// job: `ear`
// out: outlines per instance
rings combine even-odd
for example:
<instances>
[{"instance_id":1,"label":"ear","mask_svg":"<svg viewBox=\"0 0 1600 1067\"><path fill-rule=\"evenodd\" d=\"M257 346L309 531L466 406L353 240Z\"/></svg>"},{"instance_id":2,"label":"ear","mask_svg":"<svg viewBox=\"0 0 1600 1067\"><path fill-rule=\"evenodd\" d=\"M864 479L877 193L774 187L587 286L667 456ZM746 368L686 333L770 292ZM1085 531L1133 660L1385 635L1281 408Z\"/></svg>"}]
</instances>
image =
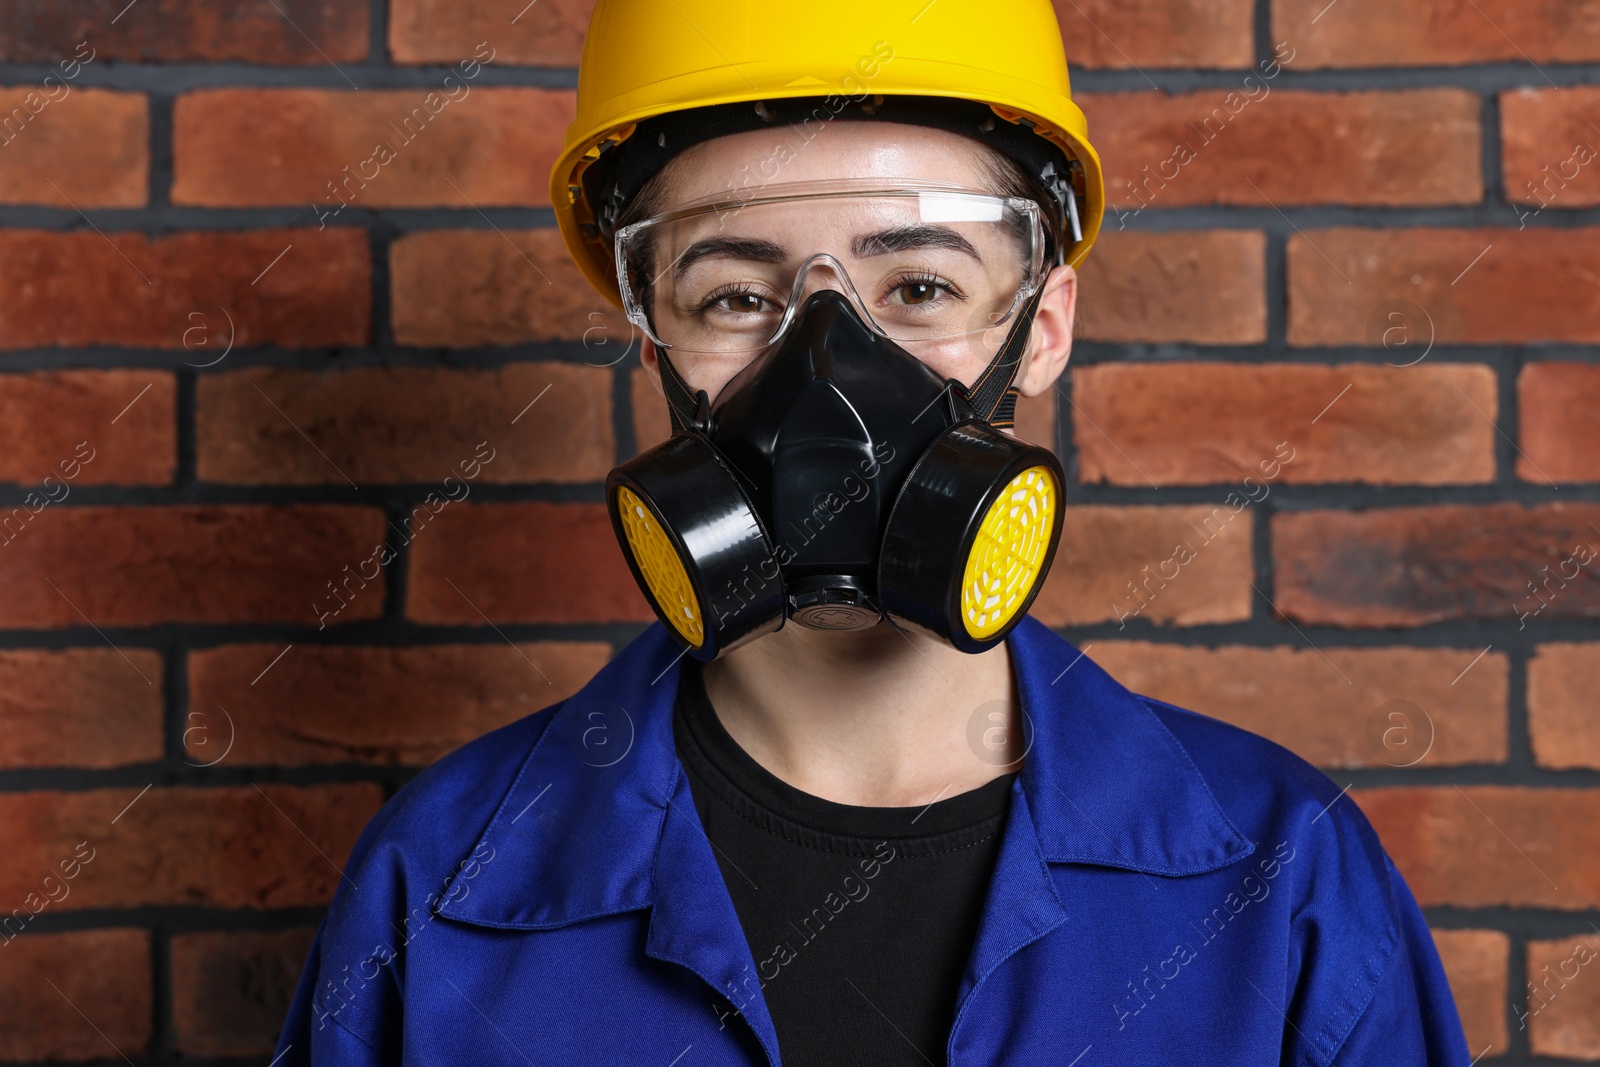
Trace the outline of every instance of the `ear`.
<instances>
[{"instance_id":1,"label":"ear","mask_svg":"<svg viewBox=\"0 0 1600 1067\"><path fill-rule=\"evenodd\" d=\"M647 379L654 388L656 392L664 397L664 390L661 380L658 351L653 340L647 336L641 336L640 356L641 364L647 372Z\"/></svg>"},{"instance_id":2,"label":"ear","mask_svg":"<svg viewBox=\"0 0 1600 1067\"><path fill-rule=\"evenodd\" d=\"M1071 350L1077 291L1077 277L1074 269L1066 264L1054 268L1046 280L1043 293L1031 330L1028 355L1015 383L1023 396L1030 397L1041 395L1053 387L1067 365Z\"/></svg>"}]
</instances>

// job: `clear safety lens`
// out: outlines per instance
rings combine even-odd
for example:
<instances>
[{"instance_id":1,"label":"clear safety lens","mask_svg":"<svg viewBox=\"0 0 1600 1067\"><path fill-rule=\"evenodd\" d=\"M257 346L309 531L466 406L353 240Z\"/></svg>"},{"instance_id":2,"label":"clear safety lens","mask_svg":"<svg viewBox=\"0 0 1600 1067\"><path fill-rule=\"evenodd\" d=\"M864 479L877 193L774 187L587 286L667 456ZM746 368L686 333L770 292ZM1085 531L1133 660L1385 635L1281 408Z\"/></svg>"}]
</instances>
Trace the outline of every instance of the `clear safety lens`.
<instances>
[{"instance_id":1,"label":"clear safety lens","mask_svg":"<svg viewBox=\"0 0 1600 1067\"><path fill-rule=\"evenodd\" d=\"M834 288L848 296L872 327L899 343L915 346L967 337L1005 324L1038 286L1042 270L1044 237L1038 206L1029 199L999 197L953 187L836 191L814 191L704 204L622 227L615 236L619 283L629 317L661 346L683 352L730 353L757 351L778 341L807 295L819 288Z\"/></svg>"}]
</instances>

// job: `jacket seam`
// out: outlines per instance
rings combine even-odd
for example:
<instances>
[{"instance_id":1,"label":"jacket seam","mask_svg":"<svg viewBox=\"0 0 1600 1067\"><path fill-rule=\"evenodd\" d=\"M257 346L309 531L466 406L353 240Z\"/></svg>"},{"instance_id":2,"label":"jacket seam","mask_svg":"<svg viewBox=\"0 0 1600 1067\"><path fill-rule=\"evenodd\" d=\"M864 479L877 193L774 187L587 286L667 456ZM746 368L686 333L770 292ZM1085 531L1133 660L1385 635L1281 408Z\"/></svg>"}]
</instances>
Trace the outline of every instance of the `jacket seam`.
<instances>
[{"instance_id":1,"label":"jacket seam","mask_svg":"<svg viewBox=\"0 0 1600 1067\"><path fill-rule=\"evenodd\" d=\"M370 1040L340 1019L336 1013L326 1011L325 1005L319 1003L318 998L314 996L312 1003L314 1008L323 1012L323 1018L330 1020L332 1024L349 1035L375 1054L379 1052L378 1047Z\"/></svg>"},{"instance_id":2,"label":"jacket seam","mask_svg":"<svg viewBox=\"0 0 1600 1067\"><path fill-rule=\"evenodd\" d=\"M1302 1061L1322 1067L1332 1067L1350 1036L1372 1005L1379 985L1388 971L1400 957L1397 931L1391 926L1386 932L1386 944L1366 959L1363 973L1349 984L1339 1012L1319 1031L1317 1041L1329 1043L1325 1059L1314 1043ZM1358 994L1354 992L1363 982L1367 983L1365 998L1356 1006ZM1342 1032L1337 1028L1342 1016L1347 1014L1350 1020L1342 1028Z\"/></svg>"},{"instance_id":3,"label":"jacket seam","mask_svg":"<svg viewBox=\"0 0 1600 1067\"><path fill-rule=\"evenodd\" d=\"M680 764L673 768L672 777L667 787L666 800L656 838L655 848L651 858L650 875L652 906L655 898L654 888L658 883L658 869L667 830L667 822L671 814L671 810L680 780L686 780L686 776ZM686 792L690 792L690 803L693 804L692 789L686 787Z\"/></svg>"},{"instance_id":4,"label":"jacket seam","mask_svg":"<svg viewBox=\"0 0 1600 1067\"><path fill-rule=\"evenodd\" d=\"M1384 857L1380 871L1387 893L1389 906L1382 941L1379 946L1363 963L1362 973L1348 983L1336 1011L1318 1032L1316 1040L1301 1061L1322 1067L1332 1067L1348 1039L1371 1006L1384 976L1402 955L1400 949L1403 942L1400 926L1399 908L1395 898L1393 880L1387 855L1379 852ZM1362 829L1358 826L1356 830L1359 837ZM1324 1044L1327 1048L1326 1054L1321 1051Z\"/></svg>"}]
</instances>

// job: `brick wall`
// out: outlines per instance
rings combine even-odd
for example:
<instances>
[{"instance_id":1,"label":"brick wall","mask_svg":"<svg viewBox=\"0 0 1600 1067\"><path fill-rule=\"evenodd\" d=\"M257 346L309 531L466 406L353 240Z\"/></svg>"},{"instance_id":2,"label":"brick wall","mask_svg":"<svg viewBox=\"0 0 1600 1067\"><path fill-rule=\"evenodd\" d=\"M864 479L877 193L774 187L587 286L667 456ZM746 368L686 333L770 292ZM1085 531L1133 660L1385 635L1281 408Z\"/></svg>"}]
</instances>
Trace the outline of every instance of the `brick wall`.
<instances>
[{"instance_id":1,"label":"brick wall","mask_svg":"<svg viewBox=\"0 0 1600 1067\"><path fill-rule=\"evenodd\" d=\"M613 545L599 491L608 467L665 434L665 416L616 315L584 286L553 233L544 176L568 120L587 3L424 0L17 1L0 15L0 914L29 918L0 948L0 1060L265 1062L315 924L362 823L419 768L460 743L573 692L650 618ZM1586 937L1600 945L1600 580L1600 286L1600 0L1059 0L1062 23L1114 208L1084 274L1079 344L1058 395L1023 411L1024 434L1056 443L1074 478L1063 555L1035 611L1131 686L1265 732L1349 783L1426 909L1482 1064L1600 1060L1600 976L1551 980Z\"/></svg>"}]
</instances>

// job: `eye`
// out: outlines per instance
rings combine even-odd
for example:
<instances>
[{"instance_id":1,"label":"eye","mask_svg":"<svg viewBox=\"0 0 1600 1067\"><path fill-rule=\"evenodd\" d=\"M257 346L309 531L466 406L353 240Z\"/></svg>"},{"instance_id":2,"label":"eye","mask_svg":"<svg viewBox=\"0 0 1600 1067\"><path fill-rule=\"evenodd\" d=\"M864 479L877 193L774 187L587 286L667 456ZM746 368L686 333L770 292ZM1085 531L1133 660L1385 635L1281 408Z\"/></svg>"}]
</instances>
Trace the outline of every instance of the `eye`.
<instances>
[{"instance_id":1,"label":"eye","mask_svg":"<svg viewBox=\"0 0 1600 1067\"><path fill-rule=\"evenodd\" d=\"M954 285L933 276L916 276L902 279L892 285L889 292L889 302L896 304L915 307L935 303L947 296L959 299L963 296Z\"/></svg>"},{"instance_id":2,"label":"eye","mask_svg":"<svg viewBox=\"0 0 1600 1067\"><path fill-rule=\"evenodd\" d=\"M756 294L747 292L731 294L720 299L717 304L727 310L743 313L755 313L761 311L767 302Z\"/></svg>"},{"instance_id":3,"label":"eye","mask_svg":"<svg viewBox=\"0 0 1600 1067\"><path fill-rule=\"evenodd\" d=\"M729 285L717 289L700 301L696 311L712 311L738 315L752 315L768 313L777 310L776 306L759 292L742 285Z\"/></svg>"}]
</instances>

